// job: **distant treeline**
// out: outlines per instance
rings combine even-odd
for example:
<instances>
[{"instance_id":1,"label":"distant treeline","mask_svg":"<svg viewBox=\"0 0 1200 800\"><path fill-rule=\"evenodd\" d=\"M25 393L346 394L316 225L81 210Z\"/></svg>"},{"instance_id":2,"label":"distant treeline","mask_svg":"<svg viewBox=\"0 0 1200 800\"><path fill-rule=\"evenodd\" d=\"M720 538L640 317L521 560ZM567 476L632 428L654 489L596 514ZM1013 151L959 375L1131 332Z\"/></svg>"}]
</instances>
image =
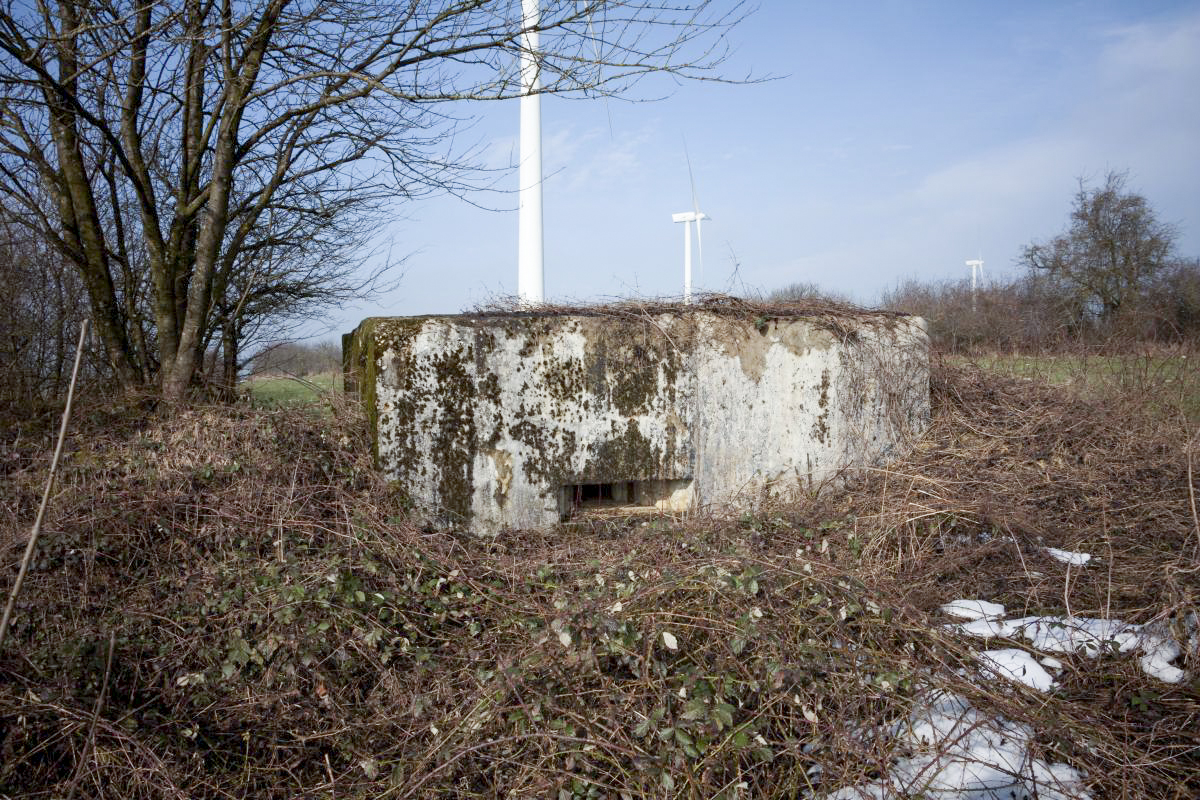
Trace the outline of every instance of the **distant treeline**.
<instances>
[{"instance_id":1,"label":"distant treeline","mask_svg":"<svg viewBox=\"0 0 1200 800\"><path fill-rule=\"evenodd\" d=\"M341 348L339 343L331 340L317 342L284 342L265 348L253 357L251 364L251 373L258 375L266 374L306 376L341 372Z\"/></svg>"},{"instance_id":2,"label":"distant treeline","mask_svg":"<svg viewBox=\"0 0 1200 800\"><path fill-rule=\"evenodd\" d=\"M933 343L943 352L961 354L988 352L1054 352L1082 347L1120 350L1136 344L1200 344L1200 260L1175 263L1125 301L1120 308L1107 316L1076 292L1039 274L1030 274L1005 282L989 282L972 292L969 280L949 281L908 280L882 293L879 305L883 309L913 314L927 319ZM773 302L828 300L839 303L850 302L845 296L823 291L814 283L797 283L770 293L767 299Z\"/></svg>"},{"instance_id":3,"label":"distant treeline","mask_svg":"<svg viewBox=\"0 0 1200 800\"><path fill-rule=\"evenodd\" d=\"M1180 257L1176 251L1177 227L1160 221L1146 197L1128 188L1128 174L1111 170L1097 186L1080 178L1065 230L1048 240L1032 242L1024 247L1018 262L1027 269L1022 278L972 289L967 280L928 283L912 279L884 293L880 304L885 308L919 315L928 319L934 342L945 352L958 353L984 350L1035 352L1079 347L1125 348L1136 343L1193 344L1200 340L1200 260ZM797 284L775 293L773 299L810 299L818 291L810 284Z\"/></svg>"},{"instance_id":4,"label":"distant treeline","mask_svg":"<svg viewBox=\"0 0 1200 800\"><path fill-rule=\"evenodd\" d=\"M1107 316L1077 293L1036 274L981 286L973 297L969 281L924 282L911 279L882 294L881 307L926 317L934 344L947 353L973 353L987 351L1050 352L1083 346L1120 349L1139 343L1200 344L1200 260L1174 264Z\"/></svg>"}]
</instances>

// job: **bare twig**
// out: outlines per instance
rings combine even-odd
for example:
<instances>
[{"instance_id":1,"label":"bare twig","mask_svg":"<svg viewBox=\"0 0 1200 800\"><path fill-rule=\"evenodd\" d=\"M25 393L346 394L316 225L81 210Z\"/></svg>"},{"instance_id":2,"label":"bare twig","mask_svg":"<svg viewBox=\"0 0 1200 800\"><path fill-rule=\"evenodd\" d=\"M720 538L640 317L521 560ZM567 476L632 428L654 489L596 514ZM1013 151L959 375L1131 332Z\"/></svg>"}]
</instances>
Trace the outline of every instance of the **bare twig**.
<instances>
[{"instance_id":1,"label":"bare twig","mask_svg":"<svg viewBox=\"0 0 1200 800\"><path fill-rule=\"evenodd\" d=\"M1187 463L1187 473L1190 508L1194 527L1197 535L1196 554L1200 556L1200 515L1197 511L1197 504L1193 476L1193 453L1197 440L1200 436L1200 428L1191 439L1186 449Z\"/></svg>"},{"instance_id":2,"label":"bare twig","mask_svg":"<svg viewBox=\"0 0 1200 800\"><path fill-rule=\"evenodd\" d=\"M84 747L76 766L74 774L66 798L72 800L83 773L83 769L90 755L94 743L96 728L104 703L110 675L115 644L115 631L111 631L108 647L104 674L100 690L96 702Z\"/></svg>"}]
</instances>

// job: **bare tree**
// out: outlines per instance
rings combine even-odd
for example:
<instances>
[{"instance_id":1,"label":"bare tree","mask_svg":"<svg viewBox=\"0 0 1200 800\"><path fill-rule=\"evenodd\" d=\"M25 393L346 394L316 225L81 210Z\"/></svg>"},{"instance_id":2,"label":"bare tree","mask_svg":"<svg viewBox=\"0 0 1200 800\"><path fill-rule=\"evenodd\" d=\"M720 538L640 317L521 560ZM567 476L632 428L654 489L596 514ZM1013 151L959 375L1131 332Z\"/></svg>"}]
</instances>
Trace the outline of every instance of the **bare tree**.
<instances>
[{"instance_id":1,"label":"bare tree","mask_svg":"<svg viewBox=\"0 0 1200 800\"><path fill-rule=\"evenodd\" d=\"M1092 188L1081 178L1075 198L1068 230L1046 242L1027 245L1022 256L1022 263L1034 273L1041 273L1074 295L1081 310L1094 316L1103 324L1110 324L1121 311L1129 308L1148 290L1156 276L1170 265L1177 233L1174 227L1160 221L1144 196L1126 189L1127 173L1109 172L1100 186Z\"/></svg>"},{"instance_id":2,"label":"bare tree","mask_svg":"<svg viewBox=\"0 0 1200 800\"><path fill-rule=\"evenodd\" d=\"M4 0L0 4L0 189L17 222L45 236L77 270L86 288L95 324L119 383L131 387L158 380L166 399L180 399L196 377L205 347L216 337L235 342L248 313L265 306L274 284L277 300L323 290L345 291L345 271L321 271L330 247L357 245L390 198L466 189L463 155L454 149L452 103L510 98L521 94L518 60L524 37L518 0L51 0L36 4ZM544 0L537 58L546 93L620 93L645 74L664 71L691 77L712 77L722 58L717 38L742 15L740 3L718 7L710 0L663 3L658 0ZM263 263L285 264L304 280L272 284Z\"/></svg>"},{"instance_id":3,"label":"bare tree","mask_svg":"<svg viewBox=\"0 0 1200 800\"><path fill-rule=\"evenodd\" d=\"M828 302L853 305L853 301L849 297L838 292L825 289L815 282L807 281L797 281L778 289L770 291L766 296L766 301L772 303L807 302Z\"/></svg>"},{"instance_id":4,"label":"bare tree","mask_svg":"<svg viewBox=\"0 0 1200 800\"><path fill-rule=\"evenodd\" d=\"M47 248L44 243L8 222L0 212L0 365L0 405L28 406L59 396L69 376L71 349L87 307L79 277L58 253Z\"/></svg>"}]
</instances>

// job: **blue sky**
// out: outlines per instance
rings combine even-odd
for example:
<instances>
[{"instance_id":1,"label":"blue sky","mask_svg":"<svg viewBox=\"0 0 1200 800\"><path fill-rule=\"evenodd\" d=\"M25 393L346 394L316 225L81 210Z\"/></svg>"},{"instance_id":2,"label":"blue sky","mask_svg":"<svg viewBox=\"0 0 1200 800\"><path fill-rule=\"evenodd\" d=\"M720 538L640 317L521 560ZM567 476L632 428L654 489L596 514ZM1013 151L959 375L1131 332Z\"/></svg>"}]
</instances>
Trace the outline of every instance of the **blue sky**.
<instances>
[{"instance_id":1,"label":"blue sky","mask_svg":"<svg viewBox=\"0 0 1200 800\"><path fill-rule=\"evenodd\" d=\"M636 96L667 98L653 102L543 100L546 293L553 301L677 295L682 291L682 226L671 223L671 213L692 208L683 140L690 153L701 208L714 219L704 227L704 264L696 284L716 291L768 291L797 281L812 282L870 305L897 279L961 279L970 274L963 261L982 253L989 279L1014 275L1021 246L1063 230L1078 176L1100 178L1108 169L1129 170L1129 185L1146 195L1163 219L1178 224L1180 253L1200 257L1200 2L855 2L825 3L764 0L756 13L729 34L728 75L775 75L778 79L750 86L645 80ZM394 256L409 255L396 289L332 313L332 329L345 332L366 316L456 312L516 290L516 195L504 191L474 197L486 209L446 196L400 206L381 240ZM518 102L458 106L456 113L478 117L467 138L482 145L492 167L516 163ZM499 189L516 190L516 169L500 178Z\"/></svg>"}]
</instances>

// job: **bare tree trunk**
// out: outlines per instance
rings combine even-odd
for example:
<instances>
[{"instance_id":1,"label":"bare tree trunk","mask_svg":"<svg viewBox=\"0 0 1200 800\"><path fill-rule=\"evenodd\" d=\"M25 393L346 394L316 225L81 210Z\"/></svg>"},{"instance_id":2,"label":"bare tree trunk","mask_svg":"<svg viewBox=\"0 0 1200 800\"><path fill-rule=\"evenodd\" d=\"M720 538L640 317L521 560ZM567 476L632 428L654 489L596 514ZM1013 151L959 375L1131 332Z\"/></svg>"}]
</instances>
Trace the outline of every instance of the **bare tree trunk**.
<instances>
[{"instance_id":1,"label":"bare tree trunk","mask_svg":"<svg viewBox=\"0 0 1200 800\"><path fill-rule=\"evenodd\" d=\"M227 318L222 329L221 345L223 362L222 369L222 393L225 400L233 400L236 396L237 380L238 376L239 340L237 325L234 320Z\"/></svg>"},{"instance_id":2,"label":"bare tree trunk","mask_svg":"<svg viewBox=\"0 0 1200 800\"><path fill-rule=\"evenodd\" d=\"M222 34L228 108L219 125L208 190L205 219L197 238L195 263L187 293L186 311L180 330L178 352L169 369L164 365L163 396L169 403L182 400L194 377L210 309L213 279L229 219L229 201L233 186L233 173L238 159L237 146L239 128L245 111L245 99L254 86L276 22L287 0L274 0L262 11L262 16L244 45L241 58L235 64L232 58L232 13L227 0L221 12L225 23Z\"/></svg>"},{"instance_id":3,"label":"bare tree trunk","mask_svg":"<svg viewBox=\"0 0 1200 800\"><path fill-rule=\"evenodd\" d=\"M142 108L146 76L146 60L155 4L146 3L137 10L133 37L130 44L129 78L121 110L121 139L128 157L133 179L140 188L137 194L144 242L154 289L153 310L157 335L160 363L167 364L173 362L178 340L175 286L172 270L175 258L162 238L153 181L143 155L144 149L138 124ZM192 30L193 35L199 40L198 31ZM193 42L192 51L200 44Z\"/></svg>"},{"instance_id":4,"label":"bare tree trunk","mask_svg":"<svg viewBox=\"0 0 1200 800\"><path fill-rule=\"evenodd\" d=\"M63 32L57 48L60 74L70 77L63 87L43 86L63 183L60 193L59 204L63 227L79 250L78 262L91 303L93 319L120 385L127 389L138 386L139 377L116 296L94 197L77 133L75 113L68 99L59 93L74 92L77 71L76 36L78 21L72 2L61 2L59 12Z\"/></svg>"}]
</instances>

